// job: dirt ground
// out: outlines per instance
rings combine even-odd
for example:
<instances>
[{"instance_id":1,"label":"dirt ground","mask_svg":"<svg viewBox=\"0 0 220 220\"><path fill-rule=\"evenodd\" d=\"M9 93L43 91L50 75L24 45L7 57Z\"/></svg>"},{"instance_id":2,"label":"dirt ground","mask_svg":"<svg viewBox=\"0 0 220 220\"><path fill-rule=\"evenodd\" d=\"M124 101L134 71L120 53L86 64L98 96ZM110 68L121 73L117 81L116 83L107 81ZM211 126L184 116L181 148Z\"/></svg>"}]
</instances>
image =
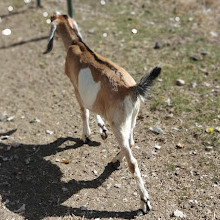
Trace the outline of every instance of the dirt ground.
<instances>
[{"instance_id":1,"label":"dirt ground","mask_svg":"<svg viewBox=\"0 0 220 220\"><path fill-rule=\"evenodd\" d=\"M130 174L124 161L120 170L114 170L110 163L113 157L119 152L119 148L109 126L109 137L104 142L98 133L93 115L90 121L93 142L84 145L81 140L82 123L79 108L75 98L72 85L64 74L65 53L61 42L55 42L54 49L49 55L43 55L47 42L50 25L46 23L47 16L41 15L46 11L50 15L54 10L66 11L66 1L42 1L44 7L37 10L35 0L27 4L19 0L0 1L0 30L11 28L11 35L5 36L0 32L0 220L77 219L162 219L180 219L173 214L176 209L184 214L184 219L220 220L220 166L219 147L213 148L205 148L197 133L189 132L182 121L187 120L189 125L188 114L176 115L172 110L159 109L151 110L150 106L157 96L164 81L157 81L150 97L142 106L137 122L135 133L135 147L133 152L138 161L140 169L150 196L153 210L141 217L136 217L136 212L139 208L139 198L134 179ZM113 9L102 9L115 1L100 1L107 4L103 5L98 1L77 1L74 4L77 17L85 40L91 48L108 57L127 69L126 64L131 69L131 73L136 80L141 77L139 69L145 67L142 63L136 68L131 62L138 63L146 53L138 51L134 56L135 51L126 46L126 39L119 42L127 48L123 50L118 47L118 35L114 32L117 25L106 28L105 22L111 22L114 18ZM151 57L146 61L147 69L161 62L153 48ZM129 1L124 1L132 7L143 8L144 1L138 1L134 4ZM148 127L159 127L164 130L164 134L155 134ZM133 46L138 48L147 41L141 38ZM102 35L107 30L109 34L106 41ZM211 110L220 115L218 107ZM15 9L11 12L7 12L10 5ZM129 57L131 54L125 50L132 50L132 62ZM219 39L212 43L219 46ZM214 121L215 126L219 125L219 121ZM162 147L155 150L156 144ZM215 73L219 76L219 68ZM94 34L99 32L99 37ZM165 69L162 74L166 75Z\"/></svg>"}]
</instances>

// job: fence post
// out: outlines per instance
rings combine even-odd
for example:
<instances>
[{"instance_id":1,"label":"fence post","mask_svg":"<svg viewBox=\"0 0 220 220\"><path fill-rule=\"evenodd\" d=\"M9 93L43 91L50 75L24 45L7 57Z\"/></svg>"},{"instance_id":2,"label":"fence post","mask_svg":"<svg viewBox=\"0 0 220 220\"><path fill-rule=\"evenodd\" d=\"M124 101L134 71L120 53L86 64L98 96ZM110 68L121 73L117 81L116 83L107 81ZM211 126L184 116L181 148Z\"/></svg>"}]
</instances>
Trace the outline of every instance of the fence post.
<instances>
[{"instance_id":1,"label":"fence post","mask_svg":"<svg viewBox=\"0 0 220 220\"><path fill-rule=\"evenodd\" d=\"M71 18L73 18L74 14L73 5L73 0L67 0L68 9L68 13Z\"/></svg>"},{"instance_id":2,"label":"fence post","mask_svg":"<svg viewBox=\"0 0 220 220\"><path fill-rule=\"evenodd\" d=\"M37 0L37 5L38 7L42 7L41 0Z\"/></svg>"}]
</instances>

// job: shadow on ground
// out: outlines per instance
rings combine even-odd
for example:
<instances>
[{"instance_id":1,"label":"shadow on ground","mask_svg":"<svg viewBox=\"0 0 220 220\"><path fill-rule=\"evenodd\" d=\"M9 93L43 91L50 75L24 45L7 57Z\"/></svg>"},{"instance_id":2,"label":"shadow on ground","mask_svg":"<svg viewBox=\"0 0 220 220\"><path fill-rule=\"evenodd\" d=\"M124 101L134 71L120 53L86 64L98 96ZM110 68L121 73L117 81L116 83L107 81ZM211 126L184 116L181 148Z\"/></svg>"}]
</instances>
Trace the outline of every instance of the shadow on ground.
<instances>
[{"instance_id":1,"label":"shadow on ground","mask_svg":"<svg viewBox=\"0 0 220 220\"><path fill-rule=\"evenodd\" d=\"M111 163L108 164L101 175L95 179L90 181L78 181L74 179L66 183L61 181L62 174L58 166L44 159L44 157L69 149L75 149L81 147L83 144L80 139L68 137L66 138L59 138L55 141L49 144L41 145L26 145L22 144L18 147L14 147L10 148L10 146L2 143L0 143L0 160L1 164L0 175L0 191L2 198L2 200L10 211L23 215L26 219L33 220L41 219L48 216L63 216L73 214L76 216L83 216L90 219L93 218L109 218L111 217L129 219L134 218L137 212L135 211L120 212L95 210L90 210L82 211L80 208L68 207L61 204L78 192L83 189L90 188L98 188L115 170ZM60 148L61 145L67 141L72 141L73 145ZM13 130L0 134L0 136L11 135L17 130ZM90 145L95 147L101 144L97 142L91 142ZM25 203L25 211L22 211L21 207L24 206ZM68 189L63 192L62 187Z\"/></svg>"},{"instance_id":2,"label":"shadow on ground","mask_svg":"<svg viewBox=\"0 0 220 220\"><path fill-rule=\"evenodd\" d=\"M43 37L34 38L27 40L23 40L19 42L11 44L12 45L4 46L0 47L0 49L8 49L14 47L20 46L28 43L41 41L42 40L48 39L48 36L41 36Z\"/></svg>"}]
</instances>

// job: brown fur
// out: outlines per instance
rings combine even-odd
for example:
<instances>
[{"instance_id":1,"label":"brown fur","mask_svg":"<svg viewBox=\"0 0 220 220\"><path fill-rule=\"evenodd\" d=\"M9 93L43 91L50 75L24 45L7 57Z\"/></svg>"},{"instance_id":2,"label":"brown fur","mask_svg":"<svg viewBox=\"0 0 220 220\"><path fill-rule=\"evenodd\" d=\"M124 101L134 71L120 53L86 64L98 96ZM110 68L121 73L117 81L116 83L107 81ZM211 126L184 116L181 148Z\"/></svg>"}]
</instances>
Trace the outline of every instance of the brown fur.
<instances>
[{"instance_id":1,"label":"brown fur","mask_svg":"<svg viewBox=\"0 0 220 220\"><path fill-rule=\"evenodd\" d=\"M75 28L73 28L73 23L71 19L66 19L61 15L56 15L51 17L51 21L58 23L57 31L63 41L67 51L66 61L65 68L65 72L71 81L76 91L77 90L78 84L78 74L82 68L90 68L93 78L94 82L101 82L101 88L97 96L96 100L92 109L92 111L105 117L109 121L112 115L109 111L107 114L107 111L121 102L124 98L130 94L131 90L136 84L134 80L125 70L114 63L96 53L92 51L88 50L88 48L80 39ZM96 58L101 61L102 62L97 61ZM108 67L112 67L112 69Z\"/></svg>"}]
</instances>

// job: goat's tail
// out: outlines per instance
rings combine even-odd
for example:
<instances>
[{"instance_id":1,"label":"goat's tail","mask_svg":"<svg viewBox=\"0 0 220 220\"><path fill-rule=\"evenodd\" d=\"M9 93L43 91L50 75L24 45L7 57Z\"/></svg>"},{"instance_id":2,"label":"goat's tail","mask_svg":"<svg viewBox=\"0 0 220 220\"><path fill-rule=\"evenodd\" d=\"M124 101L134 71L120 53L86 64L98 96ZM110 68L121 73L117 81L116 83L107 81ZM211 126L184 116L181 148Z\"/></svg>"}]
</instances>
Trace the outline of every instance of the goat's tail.
<instances>
[{"instance_id":1,"label":"goat's tail","mask_svg":"<svg viewBox=\"0 0 220 220\"><path fill-rule=\"evenodd\" d=\"M158 66L157 66L148 74L147 74L143 77L141 79L133 89L133 94L136 98L139 97L143 99L144 101L144 99L148 93L153 82L159 75L161 71L161 68Z\"/></svg>"}]
</instances>

